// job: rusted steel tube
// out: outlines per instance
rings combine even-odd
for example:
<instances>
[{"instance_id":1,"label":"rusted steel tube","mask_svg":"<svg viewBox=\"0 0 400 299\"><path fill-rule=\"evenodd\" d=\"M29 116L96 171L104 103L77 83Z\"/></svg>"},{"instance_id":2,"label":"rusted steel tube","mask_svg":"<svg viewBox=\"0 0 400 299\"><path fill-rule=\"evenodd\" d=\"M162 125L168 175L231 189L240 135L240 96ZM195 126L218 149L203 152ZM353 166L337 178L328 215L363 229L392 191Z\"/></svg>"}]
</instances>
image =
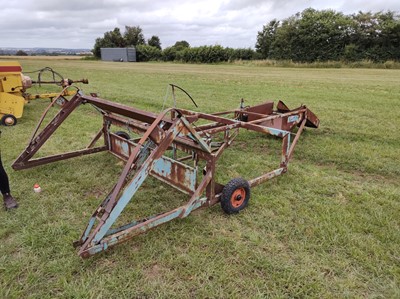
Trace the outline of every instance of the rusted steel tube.
<instances>
[{"instance_id":1,"label":"rusted steel tube","mask_svg":"<svg viewBox=\"0 0 400 299\"><path fill-rule=\"evenodd\" d=\"M281 118L293 115L297 115L306 111L306 109L302 109L298 110L281 114L269 116L259 119L247 122L248 123L252 123L256 124L260 122L272 120L274 120L278 118Z\"/></svg>"},{"instance_id":2,"label":"rusted steel tube","mask_svg":"<svg viewBox=\"0 0 400 299\"><path fill-rule=\"evenodd\" d=\"M284 174L287 170L286 166L267 173L256 178L252 179L248 181L251 188L252 187L256 186L264 182L282 174L283 172Z\"/></svg>"},{"instance_id":3,"label":"rusted steel tube","mask_svg":"<svg viewBox=\"0 0 400 299\"><path fill-rule=\"evenodd\" d=\"M287 160L288 160L287 163L290 161L294 152L294 149L304 128L307 121L307 119L304 119L301 124L290 147Z\"/></svg>"}]
</instances>

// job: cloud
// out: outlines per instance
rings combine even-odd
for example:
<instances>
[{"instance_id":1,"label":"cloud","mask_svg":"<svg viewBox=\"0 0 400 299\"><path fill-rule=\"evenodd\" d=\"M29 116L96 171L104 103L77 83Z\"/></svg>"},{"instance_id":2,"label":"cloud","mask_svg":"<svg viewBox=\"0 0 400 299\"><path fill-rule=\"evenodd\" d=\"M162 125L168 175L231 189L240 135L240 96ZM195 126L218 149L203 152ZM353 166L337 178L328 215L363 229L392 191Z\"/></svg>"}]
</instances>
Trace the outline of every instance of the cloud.
<instances>
[{"instance_id":1,"label":"cloud","mask_svg":"<svg viewBox=\"0 0 400 299\"><path fill-rule=\"evenodd\" d=\"M173 0L83 0L70 0L66 1L46 0L37 1L29 0L11 1L0 0L0 31L2 39L0 47L49 47L92 48L97 37L102 37L104 33L118 27L123 31L125 25L142 27L146 39L156 34L160 38L163 47L172 46L177 40L186 40L193 46L218 44L231 47L254 47L257 33L264 25L274 18L281 19L288 17L309 7L317 9L325 9L330 8L347 13L354 13L360 10L367 11L393 10L400 11L400 1L392 0L369 2L354 0L330 0L326 1L306 0L186 0L177 1Z\"/></svg>"},{"instance_id":2,"label":"cloud","mask_svg":"<svg viewBox=\"0 0 400 299\"><path fill-rule=\"evenodd\" d=\"M396 11L400 14L400 1L396 0L374 1L366 1L354 0L349 2L343 1L341 6L337 9L345 13L354 13L360 11L367 12L369 11L374 12L391 10L392 11Z\"/></svg>"}]
</instances>

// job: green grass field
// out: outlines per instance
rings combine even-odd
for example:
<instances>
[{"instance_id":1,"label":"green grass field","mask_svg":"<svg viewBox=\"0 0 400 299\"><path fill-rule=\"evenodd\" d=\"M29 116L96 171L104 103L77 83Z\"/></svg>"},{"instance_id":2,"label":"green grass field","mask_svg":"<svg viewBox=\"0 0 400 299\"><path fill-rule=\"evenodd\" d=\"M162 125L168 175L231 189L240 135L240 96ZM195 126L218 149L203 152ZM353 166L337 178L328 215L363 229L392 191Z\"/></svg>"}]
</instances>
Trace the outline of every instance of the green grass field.
<instances>
[{"instance_id":1,"label":"green grass field","mask_svg":"<svg viewBox=\"0 0 400 299\"><path fill-rule=\"evenodd\" d=\"M0 298L400 298L400 70L279 68L238 65L192 65L157 63L108 63L95 61L26 60L22 61L24 72L49 66L69 78L88 78L91 84L82 86L84 92L97 92L100 97L155 112L161 111L169 82L186 89L200 106L196 109L184 96L178 96L178 107L210 112L237 108L242 97L249 106L265 100L283 100L291 109L305 103L322 120L319 130L308 129L302 135L287 174L254 188L249 207L238 215L226 216L218 205L198 211L184 219L176 220L86 260L79 259L72 244L80 235L93 211L116 181L123 166L117 159L106 153L69 160L17 172L11 169L10 164L23 150L41 114L49 102L45 100L35 100L25 106L24 115L15 127L2 127L1 148L2 159L8 172L13 192L20 204L19 209L9 212L0 210ZM229 150L225 152L218 167L218 180L225 183L237 175L249 179L278 166L280 141L244 131ZM90 108L79 109L59 133L58 138L44 149L47 153L56 153L58 148L64 150L76 145L86 144L99 124L100 118ZM125 218L149 214L152 210L173 208L188 198L155 181L149 179L131 205ZM44 191L34 194L32 186L38 182Z\"/></svg>"}]
</instances>

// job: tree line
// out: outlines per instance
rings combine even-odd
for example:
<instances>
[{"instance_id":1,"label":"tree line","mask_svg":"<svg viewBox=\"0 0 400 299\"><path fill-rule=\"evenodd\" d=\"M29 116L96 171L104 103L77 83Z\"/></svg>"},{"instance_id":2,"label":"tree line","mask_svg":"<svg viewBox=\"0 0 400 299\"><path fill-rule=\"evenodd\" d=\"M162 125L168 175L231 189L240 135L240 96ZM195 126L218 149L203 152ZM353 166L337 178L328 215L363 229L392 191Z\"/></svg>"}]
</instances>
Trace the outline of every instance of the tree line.
<instances>
[{"instance_id":1,"label":"tree line","mask_svg":"<svg viewBox=\"0 0 400 299\"><path fill-rule=\"evenodd\" d=\"M96 57L100 58L100 48L107 47L136 47L137 61L150 61L154 60L191 62L196 63L212 63L239 60L271 59L278 60L290 60L296 62L334 61L352 61L369 60L377 62L391 60L400 61L400 17L391 11L374 13L370 12L348 15L332 10L317 10L309 8L288 18L281 20L273 20L263 26L262 30L257 33L257 41L254 50L250 48L243 48L235 49L218 45L210 46L191 47L187 41L177 41L173 46L162 49L159 36L153 36L147 41L140 26L125 26L125 30L122 34L119 28L106 32L102 38L97 38L94 47L93 52Z\"/></svg>"},{"instance_id":2,"label":"tree line","mask_svg":"<svg viewBox=\"0 0 400 299\"><path fill-rule=\"evenodd\" d=\"M122 34L120 29L116 27L113 31L106 32L102 38L97 38L94 46L93 53L95 57L101 58L101 48L126 47L136 47L137 61L177 61L197 63L212 63L237 60L248 60L253 59L258 55L252 48L242 48L236 49L223 47L218 45L210 46L191 47L189 43L184 40L176 42L173 46L162 49L160 40L158 36L153 36L146 41L141 26L125 26L125 30Z\"/></svg>"},{"instance_id":3,"label":"tree line","mask_svg":"<svg viewBox=\"0 0 400 299\"><path fill-rule=\"evenodd\" d=\"M261 54L263 59L291 60L296 62L333 61L343 60L348 61L370 60L375 61L400 60L400 18L392 11L372 13L371 12L348 15L331 10L324 10L320 11L310 8L281 21L274 19L264 26L257 36L256 50Z\"/></svg>"}]
</instances>

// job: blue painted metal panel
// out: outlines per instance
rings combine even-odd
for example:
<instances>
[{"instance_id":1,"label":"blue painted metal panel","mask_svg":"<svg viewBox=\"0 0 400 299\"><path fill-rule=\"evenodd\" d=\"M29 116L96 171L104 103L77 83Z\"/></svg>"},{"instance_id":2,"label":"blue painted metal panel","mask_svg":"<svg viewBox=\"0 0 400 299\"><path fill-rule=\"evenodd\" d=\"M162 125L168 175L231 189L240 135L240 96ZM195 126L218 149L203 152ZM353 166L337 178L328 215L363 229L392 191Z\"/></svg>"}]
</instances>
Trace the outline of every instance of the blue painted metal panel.
<instances>
[{"instance_id":1,"label":"blue painted metal panel","mask_svg":"<svg viewBox=\"0 0 400 299\"><path fill-rule=\"evenodd\" d=\"M196 188L197 176L197 170L194 168L173 159L163 156L155 161L151 174L157 178L165 182L183 192L188 193L194 192Z\"/></svg>"},{"instance_id":2,"label":"blue painted metal panel","mask_svg":"<svg viewBox=\"0 0 400 299\"><path fill-rule=\"evenodd\" d=\"M289 123L299 121L300 118L299 115L291 115L293 116L289 116L287 122Z\"/></svg>"},{"instance_id":3,"label":"blue painted metal panel","mask_svg":"<svg viewBox=\"0 0 400 299\"><path fill-rule=\"evenodd\" d=\"M275 136L282 137L287 136L285 135L290 134L290 132L288 131L277 129L270 127L266 127L266 128L269 132L270 134Z\"/></svg>"}]
</instances>

